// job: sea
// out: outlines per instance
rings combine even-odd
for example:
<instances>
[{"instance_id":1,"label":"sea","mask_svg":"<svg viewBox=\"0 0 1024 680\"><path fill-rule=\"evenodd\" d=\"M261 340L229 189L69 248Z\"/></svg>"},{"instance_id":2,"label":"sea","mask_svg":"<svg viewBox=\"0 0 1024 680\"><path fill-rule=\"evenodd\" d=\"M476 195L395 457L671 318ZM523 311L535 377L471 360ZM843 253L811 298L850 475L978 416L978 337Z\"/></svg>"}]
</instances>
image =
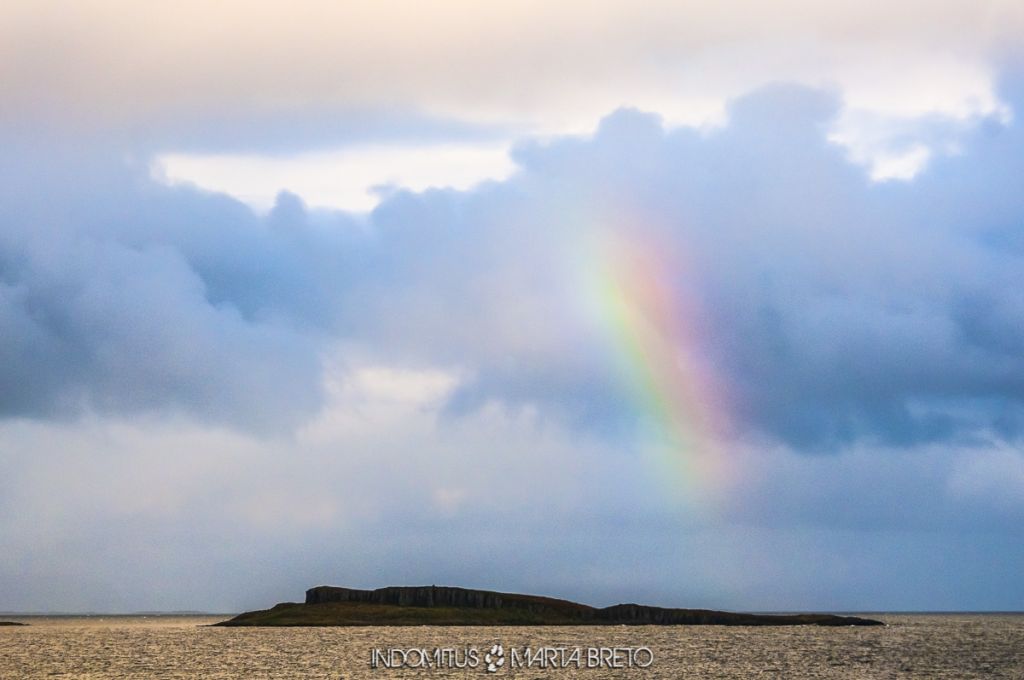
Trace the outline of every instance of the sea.
<instances>
[{"instance_id":1,"label":"sea","mask_svg":"<svg viewBox=\"0 0 1024 680\"><path fill-rule=\"evenodd\" d=\"M13 616L0 619L31 624L27 626L0 626L0 678L16 680L39 678L137 679L180 678L238 679L315 678L345 679L440 678L630 678L866 678L1024 678L1024 614L956 614L860 614L884 621L885 627L739 627L711 626L448 627L223 628L209 626L226 616Z\"/></svg>"}]
</instances>

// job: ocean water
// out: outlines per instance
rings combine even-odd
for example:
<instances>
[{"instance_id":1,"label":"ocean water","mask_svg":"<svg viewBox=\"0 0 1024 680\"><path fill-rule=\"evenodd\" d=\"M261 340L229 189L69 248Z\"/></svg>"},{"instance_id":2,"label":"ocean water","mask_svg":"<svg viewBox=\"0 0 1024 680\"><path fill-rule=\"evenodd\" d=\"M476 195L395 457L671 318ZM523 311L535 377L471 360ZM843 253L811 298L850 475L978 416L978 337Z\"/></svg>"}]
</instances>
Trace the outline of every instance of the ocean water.
<instances>
[{"instance_id":1,"label":"ocean water","mask_svg":"<svg viewBox=\"0 0 1024 680\"><path fill-rule=\"evenodd\" d=\"M224 617L16 617L5 619L29 622L28 627L0 627L0 678L209 678L213 679L314 678L585 678L589 680L624 677L665 678L1024 678L1024 615L880 615L886 627L723 627L719 626L637 627L589 627L217 628L207 626ZM503 654L493 653L491 661L504 660L492 673L486 669L485 654L500 642ZM476 667L454 667L468 662L476 653ZM422 649L431 665L418 668L422 654ZM580 649L577 664L572 663L573 649ZM587 667L589 653L594 667Z\"/></svg>"}]
</instances>

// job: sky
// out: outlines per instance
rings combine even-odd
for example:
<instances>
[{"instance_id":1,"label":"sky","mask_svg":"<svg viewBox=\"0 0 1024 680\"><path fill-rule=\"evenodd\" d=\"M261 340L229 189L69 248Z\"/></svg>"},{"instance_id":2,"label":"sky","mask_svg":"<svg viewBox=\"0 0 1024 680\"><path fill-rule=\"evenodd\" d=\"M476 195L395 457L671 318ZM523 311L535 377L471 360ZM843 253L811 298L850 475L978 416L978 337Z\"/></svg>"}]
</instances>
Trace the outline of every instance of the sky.
<instances>
[{"instance_id":1,"label":"sky","mask_svg":"<svg viewBox=\"0 0 1024 680\"><path fill-rule=\"evenodd\" d=\"M437 2L148 3L11 1L0 7L0 559L0 612L238 611L301 599L307 587L442 584L563 597L602 606L621 602L741 610L1024 610L1024 74L1024 10L1018 2L673 2Z\"/></svg>"}]
</instances>

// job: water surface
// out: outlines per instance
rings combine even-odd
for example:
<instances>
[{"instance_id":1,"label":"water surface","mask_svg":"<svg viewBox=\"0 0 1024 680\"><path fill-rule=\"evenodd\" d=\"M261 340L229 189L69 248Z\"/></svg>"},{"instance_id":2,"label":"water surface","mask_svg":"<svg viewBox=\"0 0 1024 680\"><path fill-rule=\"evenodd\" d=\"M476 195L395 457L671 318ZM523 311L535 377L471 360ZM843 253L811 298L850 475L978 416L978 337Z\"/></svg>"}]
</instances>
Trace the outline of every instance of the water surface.
<instances>
[{"instance_id":1,"label":"water surface","mask_svg":"<svg viewBox=\"0 0 1024 680\"><path fill-rule=\"evenodd\" d=\"M583 678L594 680L619 677L700 678L1024 678L1024 615L874 615L887 623L886 627L725 627L721 626L607 627L216 628L207 625L227 617L8 617L32 624L27 627L0 627L0 678L210 678L214 679L309 678L423 678L434 677ZM390 649L478 648L480 656L501 641L508 657L511 648L538 647L647 647L653 652L654 662L646 669L511 668L508 662L491 675L483 667L403 670L369 666L373 648Z\"/></svg>"}]
</instances>

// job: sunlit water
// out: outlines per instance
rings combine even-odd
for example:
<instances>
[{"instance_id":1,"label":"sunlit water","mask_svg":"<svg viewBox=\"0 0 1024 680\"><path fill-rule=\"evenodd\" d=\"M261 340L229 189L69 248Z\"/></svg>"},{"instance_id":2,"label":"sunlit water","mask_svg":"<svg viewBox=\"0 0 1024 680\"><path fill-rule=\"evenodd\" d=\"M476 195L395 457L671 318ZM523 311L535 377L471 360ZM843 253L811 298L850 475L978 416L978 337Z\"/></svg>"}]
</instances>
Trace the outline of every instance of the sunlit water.
<instances>
[{"instance_id":1,"label":"sunlit water","mask_svg":"<svg viewBox=\"0 0 1024 680\"><path fill-rule=\"evenodd\" d=\"M334 678L486 677L603 679L617 677L730 678L1024 678L1024 615L877 615L889 625L869 628L679 626L675 627L562 627L258 628L215 628L206 626L220 618L180 617L8 617L32 624L27 627L0 627L0 678ZM489 675L481 659L496 641L507 649L529 647L648 647L654 656L648 669L512 668L510 661ZM371 668L372 649L477 648L482 662L475 668L416 669Z\"/></svg>"}]
</instances>

